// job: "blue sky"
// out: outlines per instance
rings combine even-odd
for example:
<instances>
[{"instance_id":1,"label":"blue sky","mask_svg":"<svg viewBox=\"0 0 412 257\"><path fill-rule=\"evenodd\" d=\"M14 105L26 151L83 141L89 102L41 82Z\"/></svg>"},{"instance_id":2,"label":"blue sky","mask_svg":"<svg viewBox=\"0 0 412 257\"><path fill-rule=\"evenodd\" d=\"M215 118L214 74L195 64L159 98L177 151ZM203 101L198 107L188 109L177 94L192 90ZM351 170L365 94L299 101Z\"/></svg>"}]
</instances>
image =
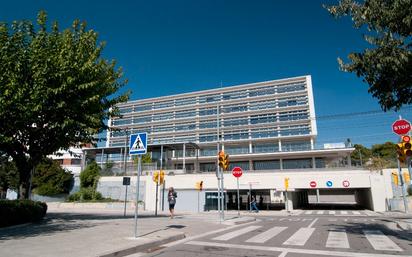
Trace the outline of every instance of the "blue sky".
<instances>
[{"instance_id":1,"label":"blue sky","mask_svg":"<svg viewBox=\"0 0 412 257\"><path fill-rule=\"evenodd\" d=\"M192 1L188 0L162 1L50 1L38 0L36 1L4 1L0 10L0 20L8 22L21 19L35 19L37 12L42 9L48 12L49 20L57 20L62 28L67 28L75 18L87 21L88 28L99 32L99 39L107 43L104 53L104 58L117 60L129 82L126 88L133 91L131 99L139 99L193 91L252 82L256 82L309 74L312 75L316 115L322 117L330 115L363 112L380 109L377 100L367 93L368 86L354 75L338 71L337 56L345 58L350 51L358 51L369 46L363 41L361 32L353 29L349 18L336 20L330 16L322 6L323 3L330 4L337 1L272 1L216 0ZM350 137L353 142L367 145L398 140L391 131L391 124L400 114L392 113L373 113L357 116L347 116L318 120L319 144L330 142L340 142ZM405 118L412 120L412 108L407 108L399 113Z\"/></svg>"}]
</instances>

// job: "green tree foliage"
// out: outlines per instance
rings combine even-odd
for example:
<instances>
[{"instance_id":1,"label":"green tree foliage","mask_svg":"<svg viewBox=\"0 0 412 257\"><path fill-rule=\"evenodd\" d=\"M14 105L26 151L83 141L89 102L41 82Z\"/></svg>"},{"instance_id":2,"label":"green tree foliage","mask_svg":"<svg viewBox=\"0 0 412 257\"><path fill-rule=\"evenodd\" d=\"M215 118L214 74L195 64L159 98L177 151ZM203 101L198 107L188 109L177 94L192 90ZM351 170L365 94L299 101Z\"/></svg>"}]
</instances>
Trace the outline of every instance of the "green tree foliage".
<instances>
[{"instance_id":1,"label":"green tree foliage","mask_svg":"<svg viewBox=\"0 0 412 257\"><path fill-rule=\"evenodd\" d=\"M378 157L383 159L389 162L395 162L396 164L397 157L396 144L395 144L391 142L387 142L383 144L377 144L372 146L371 150L374 157Z\"/></svg>"},{"instance_id":2,"label":"green tree foliage","mask_svg":"<svg viewBox=\"0 0 412 257\"><path fill-rule=\"evenodd\" d=\"M102 170L100 171L100 175L103 176L111 176L115 173L113 173L114 162L112 161L107 161L104 166Z\"/></svg>"},{"instance_id":3,"label":"green tree foliage","mask_svg":"<svg viewBox=\"0 0 412 257\"><path fill-rule=\"evenodd\" d=\"M73 176L70 172L65 170L61 167L59 163L51 159L47 158L48 159L43 160L40 164L36 166L33 179L33 188L35 193L40 195L51 196L59 194L68 194L73 186L74 182Z\"/></svg>"},{"instance_id":4,"label":"green tree foliage","mask_svg":"<svg viewBox=\"0 0 412 257\"><path fill-rule=\"evenodd\" d=\"M353 0L341 0L337 6L326 6L327 10L335 17L350 16L354 23L354 27L363 31L368 32L364 37L366 41L373 46L361 52L350 53L348 57L350 61L346 63L339 59L341 69L348 72L354 72L358 77L362 77L363 81L369 84L369 92L374 97L378 99L383 110L399 110L403 104L412 104L412 25L412 0L366 0L357 2Z\"/></svg>"},{"instance_id":5,"label":"green tree foliage","mask_svg":"<svg viewBox=\"0 0 412 257\"><path fill-rule=\"evenodd\" d=\"M18 188L19 176L15 163L10 160L8 156L4 155L0 155L0 199L5 199L7 192L8 189L12 189L16 190Z\"/></svg>"},{"instance_id":6,"label":"green tree foliage","mask_svg":"<svg viewBox=\"0 0 412 257\"><path fill-rule=\"evenodd\" d=\"M354 146L355 150L351 153L351 160L353 165L359 166L363 166L370 158L372 154L371 150L359 144L355 144Z\"/></svg>"},{"instance_id":7,"label":"green tree foliage","mask_svg":"<svg viewBox=\"0 0 412 257\"><path fill-rule=\"evenodd\" d=\"M71 146L96 142L98 133L108 128L104 121L119 114L116 104L127 100L129 93L119 94L119 90L126 82L122 77L121 69L117 69L114 61L107 61L101 57L104 44L98 42L98 36L95 31L86 29L86 23L75 20L70 28L60 31L57 22L53 22L49 29L47 25L46 12L39 12L36 25L29 21L16 21L11 24L0 23L0 149L14 160L19 171L20 197L27 198L31 171L43 158L61 149L67 149Z\"/></svg>"},{"instance_id":8,"label":"green tree foliage","mask_svg":"<svg viewBox=\"0 0 412 257\"><path fill-rule=\"evenodd\" d=\"M94 161L93 160L80 174L80 187L83 188L92 188L96 189L100 174L100 168L96 162Z\"/></svg>"}]
</instances>

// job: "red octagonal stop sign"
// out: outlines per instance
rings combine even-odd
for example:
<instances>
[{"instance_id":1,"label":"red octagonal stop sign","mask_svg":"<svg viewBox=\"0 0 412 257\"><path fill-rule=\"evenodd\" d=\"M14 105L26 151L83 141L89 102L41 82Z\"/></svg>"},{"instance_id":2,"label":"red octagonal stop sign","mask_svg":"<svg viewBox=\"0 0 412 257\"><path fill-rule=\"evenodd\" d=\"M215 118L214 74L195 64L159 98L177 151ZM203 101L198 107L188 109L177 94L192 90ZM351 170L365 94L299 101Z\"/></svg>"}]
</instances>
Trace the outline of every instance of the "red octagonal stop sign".
<instances>
[{"instance_id":1,"label":"red octagonal stop sign","mask_svg":"<svg viewBox=\"0 0 412 257\"><path fill-rule=\"evenodd\" d=\"M234 175L237 179L238 178L242 176L242 169L239 167L234 167L232 170L233 177Z\"/></svg>"},{"instance_id":2,"label":"red octagonal stop sign","mask_svg":"<svg viewBox=\"0 0 412 257\"><path fill-rule=\"evenodd\" d=\"M395 121L392 126L393 132L399 135L403 135L407 134L410 130L411 129L411 125L409 121L402 119Z\"/></svg>"}]
</instances>

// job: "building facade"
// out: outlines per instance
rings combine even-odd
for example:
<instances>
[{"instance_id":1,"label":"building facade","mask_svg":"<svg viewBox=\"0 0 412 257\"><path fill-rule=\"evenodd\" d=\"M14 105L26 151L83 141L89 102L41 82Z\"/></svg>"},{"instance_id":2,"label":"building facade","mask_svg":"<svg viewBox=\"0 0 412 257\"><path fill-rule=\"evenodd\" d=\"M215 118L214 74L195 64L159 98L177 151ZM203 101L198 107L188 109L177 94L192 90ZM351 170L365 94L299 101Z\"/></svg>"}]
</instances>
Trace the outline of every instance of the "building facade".
<instances>
[{"instance_id":1,"label":"building facade","mask_svg":"<svg viewBox=\"0 0 412 257\"><path fill-rule=\"evenodd\" d=\"M336 157L348 156L339 151L321 149L315 144L317 133L312 85L310 76L299 77L241 85L155 98L146 99L124 103L118 105L122 117L110 120L108 125L121 130L108 132L107 139L107 147L123 147L129 134L139 132L148 132L148 144L153 145L194 143L198 147L183 147L186 149L173 149L164 153L162 162L164 166L170 169L182 169L186 171L203 172L216 170L217 143L220 142L220 148L230 155L231 167L238 166L246 170L261 170L315 168L346 165L348 160L337 160ZM312 154L314 150L321 150L324 152L318 156ZM159 158L159 152L153 151L154 160ZM300 152L293 156L294 152Z\"/></svg>"}]
</instances>

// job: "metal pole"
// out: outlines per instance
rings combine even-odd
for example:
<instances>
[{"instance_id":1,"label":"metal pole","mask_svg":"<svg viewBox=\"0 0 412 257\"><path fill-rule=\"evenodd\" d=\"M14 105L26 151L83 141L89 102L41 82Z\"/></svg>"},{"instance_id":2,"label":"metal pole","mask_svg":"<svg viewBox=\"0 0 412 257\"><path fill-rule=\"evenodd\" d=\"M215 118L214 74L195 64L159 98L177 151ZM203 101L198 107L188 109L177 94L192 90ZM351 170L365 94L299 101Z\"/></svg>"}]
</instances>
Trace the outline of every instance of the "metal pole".
<instances>
[{"instance_id":1,"label":"metal pole","mask_svg":"<svg viewBox=\"0 0 412 257\"><path fill-rule=\"evenodd\" d=\"M159 182L158 184L160 177L160 173L159 171L159 176L156 182L156 199L155 204L156 202L155 207L155 216L157 216L158 204L158 194Z\"/></svg>"},{"instance_id":2,"label":"metal pole","mask_svg":"<svg viewBox=\"0 0 412 257\"><path fill-rule=\"evenodd\" d=\"M135 238L137 238L137 226L138 208L139 197L140 183L141 165L141 160L142 158L140 154L138 157L138 164L137 177L136 194L136 200L135 217L135 226L134 230L135 234Z\"/></svg>"},{"instance_id":3,"label":"metal pole","mask_svg":"<svg viewBox=\"0 0 412 257\"><path fill-rule=\"evenodd\" d=\"M165 193L165 189L166 185L164 184L166 184L166 180L164 180L163 183L162 198L162 211L164 211L164 199L165 197L164 198Z\"/></svg>"},{"instance_id":4,"label":"metal pole","mask_svg":"<svg viewBox=\"0 0 412 257\"><path fill-rule=\"evenodd\" d=\"M237 201L238 213L239 218L240 216L240 203L239 188L239 179L237 176Z\"/></svg>"},{"instance_id":5,"label":"metal pole","mask_svg":"<svg viewBox=\"0 0 412 257\"><path fill-rule=\"evenodd\" d=\"M218 201L218 205L219 221L222 222L221 203L221 192L220 173L219 160L219 156L218 154L217 161L216 174L218 181L218 195L217 199ZM220 133L219 128L220 130L219 113L219 103L217 106L217 152L219 155L220 147Z\"/></svg>"},{"instance_id":6,"label":"metal pole","mask_svg":"<svg viewBox=\"0 0 412 257\"><path fill-rule=\"evenodd\" d=\"M399 159L397 161L398 164L398 168L400 180L402 191L402 196L404 204L405 209L405 213L408 213L408 206L406 196L405 188L405 184L403 180L402 171L402 170Z\"/></svg>"},{"instance_id":7,"label":"metal pole","mask_svg":"<svg viewBox=\"0 0 412 257\"><path fill-rule=\"evenodd\" d=\"M200 192L198 189L198 195L197 199L198 207L198 214L200 211L200 202L199 204L200 200Z\"/></svg>"},{"instance_id":8,"label":"metal pole","mask_svg":"<svg viewBox=\"0 0 412 257\"><path fill-rule=\"evenodd\" d=\"M223 170L222 168L221 171L221 210L222 216L222 220L223 222L225 218L224 218L225 202L224 184Z\"/></svg>"},{"instance_id":9,"label":"metal pole","mask_svg":"<svg viewBox=\"0 0 412 257\"><path fill-rule=\"evenodd\" d=\"M289 192L285 191L285 200L286 198L285 203L285 210L289 212L289 206L288 197L288 193Z\"/></svg>"},{"instance_id":10,"label":"metal pole","mask_svg":"<svg viewBox=\"0 0 412 257\"><path fill-rule=\"evenodd\" d=\"M124 218L126 215L126 210L127 196L127 190L128 186L126 185L125 195L124 208Z\"/></svg>"}]
</instances>

